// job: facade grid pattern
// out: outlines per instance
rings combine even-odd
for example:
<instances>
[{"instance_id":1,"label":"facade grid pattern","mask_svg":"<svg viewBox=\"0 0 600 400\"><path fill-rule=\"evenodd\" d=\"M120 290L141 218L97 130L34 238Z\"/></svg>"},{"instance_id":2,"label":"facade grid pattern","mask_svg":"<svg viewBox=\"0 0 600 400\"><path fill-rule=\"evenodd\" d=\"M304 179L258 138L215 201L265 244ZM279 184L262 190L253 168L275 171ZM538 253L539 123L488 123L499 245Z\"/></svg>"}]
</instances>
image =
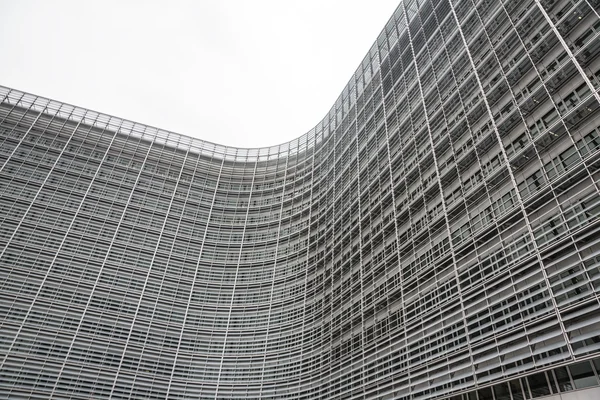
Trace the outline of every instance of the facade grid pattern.
<instances>
[{"instance_id":1,"label":"facade grid pattern","mask_svg":"<svg viewBox=\"0 0 600 400\"><path fill-rule=\"evenodd\" d=\"M389 399L520 400L600 386L600 2L596 0L403 0L325 118L308 133L286 144L258 149L241 149L218 145L0 86L0 398Z\"/></svg>"}]
</instances>

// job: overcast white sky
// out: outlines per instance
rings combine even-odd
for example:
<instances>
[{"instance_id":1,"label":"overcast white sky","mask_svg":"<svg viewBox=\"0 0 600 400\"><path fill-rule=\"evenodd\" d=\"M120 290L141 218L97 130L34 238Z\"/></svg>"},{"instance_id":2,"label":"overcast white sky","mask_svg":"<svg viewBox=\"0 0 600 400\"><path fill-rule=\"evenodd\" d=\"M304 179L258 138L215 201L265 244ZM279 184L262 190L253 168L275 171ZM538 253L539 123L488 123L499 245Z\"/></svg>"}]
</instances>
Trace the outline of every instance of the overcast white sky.
<instances>
[{"instance_id":1,"label":"overcast white sky","mask_svg":"<svg viewBox=\"0 0 600 400\"><path fill-rule=\"evenodd\" d=\"M400 0L245 0L149 1L68 1L0 0L0 85L7 86L221 144L242 147L258 147L274 145L293 139L308 131L326 114L397 6Z\"/></svg>"}]
</instances>

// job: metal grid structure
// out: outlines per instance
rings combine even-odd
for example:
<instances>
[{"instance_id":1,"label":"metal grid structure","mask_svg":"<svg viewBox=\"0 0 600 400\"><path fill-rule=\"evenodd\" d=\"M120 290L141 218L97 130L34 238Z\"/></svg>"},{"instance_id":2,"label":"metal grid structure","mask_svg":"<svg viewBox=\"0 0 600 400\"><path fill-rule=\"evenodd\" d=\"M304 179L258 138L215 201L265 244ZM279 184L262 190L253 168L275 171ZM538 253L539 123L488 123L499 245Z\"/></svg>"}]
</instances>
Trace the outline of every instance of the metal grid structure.
<instances>
[{"instance_id":1,"label":"metal grid structure","mask_svg":"<svg viewBox=\"0 0 600 400\"><path fill-rule=\"evenodd\" d=\"M2 87L0 90L0 398L195 398L391 399L516 400L599 386L600 358L600 56L599 0L406 0L399 6L326 117L312 131L289 143L259 150L221 146Z\"/></svg>"}]
</instances>

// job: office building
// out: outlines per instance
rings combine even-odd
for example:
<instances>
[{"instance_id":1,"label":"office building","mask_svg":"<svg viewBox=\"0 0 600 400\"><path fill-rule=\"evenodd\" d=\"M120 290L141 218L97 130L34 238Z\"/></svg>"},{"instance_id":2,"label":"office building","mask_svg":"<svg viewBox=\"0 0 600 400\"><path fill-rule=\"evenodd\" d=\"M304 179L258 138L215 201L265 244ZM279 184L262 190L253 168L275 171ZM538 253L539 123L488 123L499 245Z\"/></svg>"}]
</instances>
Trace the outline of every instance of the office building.
<instances>
[{"instance_id":1,"label":"office building","mask_svg":"<svg viewBox=\"0 0 600 400\"><path fill-rule=\"evenodd\" d=\"M270 148L242 149L218 145L7 88L0 89L0 398L311 399L387 399L516 400L540 397L594 399L600 396L600 27L598 0L405 0L399 6L324 119L297 140Z\"/></svg>"}]
</instances>

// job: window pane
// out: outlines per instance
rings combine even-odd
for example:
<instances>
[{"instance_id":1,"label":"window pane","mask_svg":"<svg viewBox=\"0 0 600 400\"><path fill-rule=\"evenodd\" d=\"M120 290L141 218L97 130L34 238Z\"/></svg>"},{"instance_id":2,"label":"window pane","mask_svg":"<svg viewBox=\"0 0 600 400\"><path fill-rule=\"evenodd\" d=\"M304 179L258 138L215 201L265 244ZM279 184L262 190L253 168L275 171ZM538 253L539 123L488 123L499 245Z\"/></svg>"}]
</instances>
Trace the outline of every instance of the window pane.
<instances>
[{"instance_id":1,"label":"window pane","mask_svg":"<svg viewBox=\"0 0 600 400\"><path fill-rule=\"evenodd\" d=\"M565 367L559 367L554 370L554 374L555 374L558 385L558 388L560 392L564 392L573 390L573 386L567 371Z\"/></svg>"},{"instance_id":2,"label":"window pane","mask_svg":"<svg viewBox=\"0 0 600 400\"><path fill-rule=\"evenodd\" d=\"M584 362L569 366L575 387L577 389L593 386L598 384L596 377L588 360Z\"/></svg>"},{"instance_id":3,"label":"window pane","mask_svg":"<svg viewBox=\"0 0 600 400\"><path fill-rule=\"evenodd\" d=\"M544 373L539 373L528 377L528 380L532 395L534 398L550 394L550 392L547 381L546 382L546 377Z\"/></svg>"},{"instance_id":4,"label":"window pane","mask_svg":"<svg viewBox=\"0 0 600 400\"><path fill-rule=\"evenodd\" d=\"M513 400L523 400L524 398L522 389L520 381L520 379L516 379L509 382L510 388L512 394Z\"/></svg>"},{"instance_id":5,"label":"window pane","mask_svg":"<svg viewBox=\"0 0 600 400\"><path fill-rule=\"evenodd\" d=\"M510 391L507 383L502 383L495 385L493 388L495 399L496 400L510 400Z\"/></svg>"}]
</instances>

